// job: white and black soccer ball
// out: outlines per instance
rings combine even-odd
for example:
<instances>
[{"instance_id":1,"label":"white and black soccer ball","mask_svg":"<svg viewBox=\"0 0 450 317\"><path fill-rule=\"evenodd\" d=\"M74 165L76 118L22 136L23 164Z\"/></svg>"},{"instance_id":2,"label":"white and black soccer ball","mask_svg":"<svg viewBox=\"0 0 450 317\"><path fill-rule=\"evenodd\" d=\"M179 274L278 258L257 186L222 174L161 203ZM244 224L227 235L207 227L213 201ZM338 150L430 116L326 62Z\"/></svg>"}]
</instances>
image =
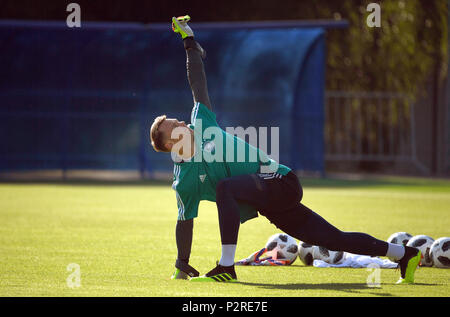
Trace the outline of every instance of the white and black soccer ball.
<instances>
[{"instance_id":1,"label":"white and black soccer ball","mask_svg":"<svg viewBox=\"0 0 450 317\"><path fill-rule=\"evenodd\" d=\"M321 260L327 263L332 264L338 264L342 262L344 258L344 252L342 251L332 251L327 249L327 248L320 246L319 246L313 250L313 258L316 259Z\"/></svg>"},{"instance_id":2,"label":"white and black soccer ball","mask_svg":"<svg viewBox=\"0 0 450 317\"><path fill-rule=\"evenodd\" d=\"M268 240L265 247L270 255L271 252L273 259L288 261L288 265L292 264L297 258L298 250L297 241L292 237L288 235L283 233L279 233L271 236Z\"/></svg>"},{"instance_id":3,"label":"white and black soccer ball","mask_svg":"<svg viewBox=\"0 0 450 317\"><path fill-rule=\"evenodd\" d=\"M412 235L406 232L397 232L393 234L387 239L387 242L394 244L402 245L406 246L408 242L412 237ZM391 261L396 262L396 260L392 258L389 258Z\"/></svg>"},{"instance_id":4,"label":"white and black soccer ball","mask_svg":"<svg viewBox=\"0 0 450 317\"><path fill-rule=\"evenodd\" d=\"M407 246L414 247L420 250L423 257L419 263L420 266L425 266L429 267L433 265L432 258L431 260L430 253L430 248L434 241L435 240L426 235L417 235L415 236L414 236L408 241Z\"/></svg>"},{"instance_id":5,"label":"white and black soccer ball","mask_svg":"<svg viewBox=\"0 0 450 317\"><path fill-rule=\"evenodd\" d=\"M430 252L430 256L432 260L435 267L442 268L450 268L450 238L448 237L443 237L433 241L435 242L431 245Z\"/></svg>"},{"instance_id":6,"label":"white and black soccer ball","mask_svg":"<svg viewBox=\"0 0 450 317\"><path fill-rule=\"evenodd\" d=\"M393 234L388 238L387 242L395 244L404 245L406 245L408 242L412 237L412 235L406 232L397 232Z\"/></svg>"},{"instance_id":7,"label":"white and black soccer ball","mask_svg":"<svg viewBox=\"0 0 450 317\"><path fill-rule=\"evenodd\" d=\"M317 249L317 246L312 245L305 242L299 241L298 246L298 255L300 259L305 265L309 266L313 265L314 258L313 257L313 252L316 247Z\"/></svg>"}]
</instances>

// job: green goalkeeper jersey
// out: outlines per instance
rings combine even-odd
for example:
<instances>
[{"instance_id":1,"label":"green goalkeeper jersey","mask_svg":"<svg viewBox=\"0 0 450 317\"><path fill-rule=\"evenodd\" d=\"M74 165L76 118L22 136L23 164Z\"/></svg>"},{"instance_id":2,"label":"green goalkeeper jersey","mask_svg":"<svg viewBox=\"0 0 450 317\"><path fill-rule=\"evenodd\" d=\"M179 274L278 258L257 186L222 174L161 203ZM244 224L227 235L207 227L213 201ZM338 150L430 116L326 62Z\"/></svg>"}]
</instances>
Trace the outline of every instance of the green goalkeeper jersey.
<instances>
[{"instance_id":1,"label":"green goalkeeper jersey","mask_svg":"<svg viewBox=\"0 0 450 317\"><path fill-rule=\"evenodd\" d=\"M216 201L216 185L221 179L238 175L258 173L277 173L285 176L291 169L270 159L265 152L249 144L243 140L221 129L217 123L215 114L202 103L196 102L191 113L191 124L188 126L194 130L195 154L190 160L174 163L173 188L176 192L178 211L178 220L187 220L197 217L200 200ZM257 216L257 212L252 206L242 203L239 205L241 223Z\"/></svg>"}]
</instances>

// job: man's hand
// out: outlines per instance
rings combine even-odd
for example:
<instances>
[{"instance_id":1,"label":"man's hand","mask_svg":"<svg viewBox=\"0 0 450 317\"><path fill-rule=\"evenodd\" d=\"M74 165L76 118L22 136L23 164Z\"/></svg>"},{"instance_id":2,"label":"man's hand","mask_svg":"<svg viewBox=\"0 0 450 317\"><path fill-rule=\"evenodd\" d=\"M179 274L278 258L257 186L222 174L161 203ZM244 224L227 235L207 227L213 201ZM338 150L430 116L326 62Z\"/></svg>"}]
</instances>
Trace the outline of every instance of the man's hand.
<instances>
[{"instance_id":1,"label":"man's hand","mask_svg":"<svg viewBox=\"0 0 450 317\"><path fill-rule=\"evenodd\" d=\"M188 279L192 277L197 277L199 276L199 272L187 263L185 261L179 260L177 258L175 265L176 270L172 276L172 279Z\"/></svg>"},{"instance_id":2,"label":"man's hand","mask_svg":"<svg viewBox=\"0 0 450 317\"><path fill-rule=\"evenodd\" d=\"M190 19L189 15L185 15L177 18L175 17L172 18L172 29L175 33L179 33L182 37L183 40L187 37L193 37L194 35L193 31L192 30L188 25L187 23Z\"/></svg>"}]
</instances>

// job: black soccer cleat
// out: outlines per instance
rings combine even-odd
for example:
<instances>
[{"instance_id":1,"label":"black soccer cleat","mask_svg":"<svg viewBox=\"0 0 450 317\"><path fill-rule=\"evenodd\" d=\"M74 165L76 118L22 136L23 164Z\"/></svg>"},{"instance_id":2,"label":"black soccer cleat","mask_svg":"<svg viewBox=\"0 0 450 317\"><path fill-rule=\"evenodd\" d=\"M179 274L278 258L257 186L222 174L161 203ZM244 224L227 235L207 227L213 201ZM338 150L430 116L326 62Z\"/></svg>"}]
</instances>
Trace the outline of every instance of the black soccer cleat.
<instances>
[{"instance_id":1,"label":"black soccer cleat","mask_svg":"<svg viewBox=\"0 0 450 317\"><path fill-rule=\"evenodd\" d=\"M221 266L221 265L217 263L217 266L213 269L204 275L199 277L194 277L190 279L190 281L195 282L236 282L237 280L237 276L236 274L234 265L230 266Z\"/></svg>"}]
</instances>

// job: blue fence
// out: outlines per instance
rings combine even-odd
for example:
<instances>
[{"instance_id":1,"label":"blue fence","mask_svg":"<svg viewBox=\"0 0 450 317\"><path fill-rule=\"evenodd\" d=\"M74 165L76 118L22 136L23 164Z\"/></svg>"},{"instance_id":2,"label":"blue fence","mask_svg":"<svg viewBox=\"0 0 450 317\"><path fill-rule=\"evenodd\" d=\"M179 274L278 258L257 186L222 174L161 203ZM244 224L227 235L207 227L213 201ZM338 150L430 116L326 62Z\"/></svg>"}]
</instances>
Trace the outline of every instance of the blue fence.
<instances>
[{"instance_id":1,"label":"blue fence","mask_svg":"<svg viewBox=\"0 0 450 317\"><path fill-rule=\"evenodd\" d=\"M172 163L169 154L155 153L149 144L149 127L156 116L162 114L188 121L193 103L186 76L185 53L180 38L168 30L170 26L127 24L106 24L84 23L81 28L68 28L62 23L32 23L3 21L0 25L0 151L0 171L40 169L105 169L138 170L142 173L172 170ZM205 63L210 96L219 123L222 127L253 126L280 127L280 162L295 169L322 172L324 167L323 127L324 123L324 77L325 43L323 26L266 25L257 27L206 24L193 26L198 40L207 51Z\"/></svg>"}]
</instances>

